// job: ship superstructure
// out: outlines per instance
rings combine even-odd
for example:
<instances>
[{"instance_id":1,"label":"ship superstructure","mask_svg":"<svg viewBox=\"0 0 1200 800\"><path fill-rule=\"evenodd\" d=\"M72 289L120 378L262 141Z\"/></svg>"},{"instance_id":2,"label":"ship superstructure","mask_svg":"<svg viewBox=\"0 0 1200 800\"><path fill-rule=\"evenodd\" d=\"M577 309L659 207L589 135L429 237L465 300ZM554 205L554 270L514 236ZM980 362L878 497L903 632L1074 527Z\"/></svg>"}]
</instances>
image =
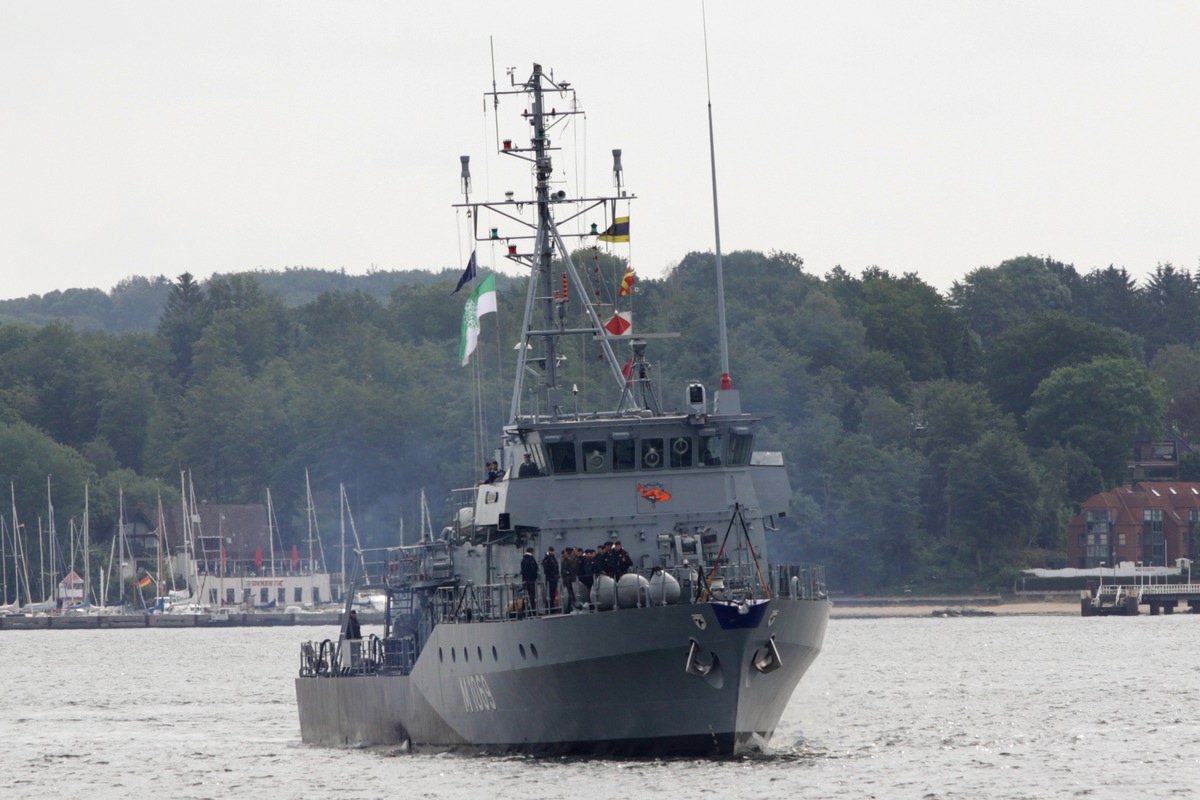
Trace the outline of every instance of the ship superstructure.
<instances>
[{"instance_id":1,"label":"ship superstructure","mask_svg":"<svg viewBox=\"0 0 1200 800\"><path fill-rule=\"evenodd\" d=\"M503 238L508 257L530 269L510 412L498 453L499 478L458 491L452 523L416 545L391 550L385 570L388 605L385 636L305 645L296 684L303 741L340 745L408 743L417 748L475 748L502 751L643 755L724 753L765 746L801 677L821 647L830 608L820 567L768 562L765 534L788 510L790 488L781 453L754 450L762 418L744 411L726 373L712 395L699 380L679 387L674 403L659 398L647 349L655 335L618 336L607 330L566 242L596 235L587 218L631 197L622 189L620 151L613 151L617 195L570 199L554 180L552 133L577 108L572 89L535 65L529 78L487 94L495 103L506 94L525 95L529 146L504 139L500 153L531 163L532 200L471 201L469 160L462 157L464 203L476 225L485 211L508 220L522 232ZM613 380L609 410L580 411L561 377L562 341L576 335L596 341ZM540 561L550 548L597 549L619 543L628 556L602 560L606 568L555 593L545 580L524 581L520 564L530 549ZM498 239L497 228L477 231L479 241Z\"/></svg>"}]
</instances>

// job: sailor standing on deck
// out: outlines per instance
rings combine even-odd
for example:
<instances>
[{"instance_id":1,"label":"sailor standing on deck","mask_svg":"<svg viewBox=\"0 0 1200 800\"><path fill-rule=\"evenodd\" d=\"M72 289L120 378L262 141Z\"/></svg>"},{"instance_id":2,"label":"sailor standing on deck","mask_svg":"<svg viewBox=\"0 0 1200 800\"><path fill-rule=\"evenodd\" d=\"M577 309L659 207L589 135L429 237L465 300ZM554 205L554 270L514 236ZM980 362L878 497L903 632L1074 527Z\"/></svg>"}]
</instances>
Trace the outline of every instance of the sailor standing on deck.
<instances>
[{"instance_id":1,"label":"sailor standing on deck","mask_svg":"<svg viewBox=\"0 0 1200 800\"><path fill-rule=\"evenodd\" d=\"M632 559L628 552L623 547L620 541L614 543L612 552L610 556L614 565L614 572L617 579L624 575L632 569L633 565Z\"/></svg>"},{"instance_id":2,"label":"sailor standing on deck","mask_svg":"<svg viewBox=\"0 0 1200 800\"><path fill-rule=\"evenodd\" d=\"M591 592L594 581L594 558L595 550L589 547L578 559L576 565L576 572L579 582L583 587L582 596L585 602L591 602Z\"/></svg>"},{"instance_id":3,"label":"sailor standing on deck","mask_svg":"<svg viewBox=\"0 0 1200 800\"><path fill-rule=\"evenodd\" d=\"M577 548L569 546L564 548L561 560L561 575L563 584L566 590L568 613L576 607L575 583L576 575L576 562L579 557Z\"/></svg>"},{"instance_id":4,"label":"sailor standing on deck","mask_svg":"<svg viewBox=\"0 0 1200 800\"><path fill-rule=\"evenodd\" d=\"M560 568L554 547L549 547L542 561L542 571L547 583L547 596L550 613L555 613L558 609Z\"/></svg>"},{"instance_id":5,"label":"sailor standing on deck","mask_svg":"<svg viewBox=\"0 0 1200 800\"><path fill-rule=\"evenodd\" d=\"M531 610L535 608L536 590L536 584L538 576L538 564L532 547L526 549L521 564L521 574L523 585L526 595L526 609Z\"/></svg>"}]
</instances>

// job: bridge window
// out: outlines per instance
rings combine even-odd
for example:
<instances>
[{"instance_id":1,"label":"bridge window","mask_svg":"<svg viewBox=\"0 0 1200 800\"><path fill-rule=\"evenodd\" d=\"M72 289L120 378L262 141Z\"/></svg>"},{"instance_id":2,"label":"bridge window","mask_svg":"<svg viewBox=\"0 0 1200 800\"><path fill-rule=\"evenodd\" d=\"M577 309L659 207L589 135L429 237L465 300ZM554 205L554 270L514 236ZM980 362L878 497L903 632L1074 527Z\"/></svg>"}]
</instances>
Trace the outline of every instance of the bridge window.
<instances>
[{"instance_id":1,"label":"bridge window","mask_svg":"<svg viewBox=\"0 0 1200 800\"><path fill-rule=\"evenodd\" d=\"M653 439L645 439L641 440L641 466L645 469L657 469L662 467L664 459L663 454L664 450L663 439L659 438Z\"/></svg>"},{"instance_id":2,"label":"bridge window","mask_svg":"<svg viewBox=\"0 0 1200 800\"><path fill-rule=\"evenodd\" d=\"M571 474L577 471L575 447L573 442L566 442L549 443L545 446L551 473L558 474Z\"/></svg>"},{"instance_id":3,"label":"bridge window","mask_svg":"<svg viewBox=\"0 0 1200 800\"><path fill-rule=\"evenodd\" d=\"M741 434L731 433L729 437L729 444L728 463L732 466L741 466L749 464L753 450L754 438L752 434Z\"/></svg>"},{"instance_id":4,"label":"bridge window","mask_svg":"<svg viewBox=\"0 0 1200 800\"><path fill-rule=\"evenodd\" d=\"M606 470L608 460L607 457L608 441L584 441L582 445L585 472L601 472Z\"/></svg>"},{"instance_id":5,"label":"bridge window","mask_svg":"<svg viewBox=\"0 0 1200 800\"><path fill-rule=\"evenodd\" d=\"M705 436L701 436L699 440L699 462L701 466L721 466L722 446L721 438L719 434Z\"/></svg>"},{"instance_id":6,"label":"bridge window","mask_svg":"<svg viewBox=\"0 0 1200 800\"><path fill-rule=\"evenodd\" d=\"M636 464L636 442L631 439L613 441L613 470L631 470L635 468Z\"/></svg>"},{"instance_id":7,"label":"bridge window","mask_svg":"<svg viewBox=\"0 0 1200 800\"><path fill-rule=\"evenodd\" d=\"M671 469L688 468L692 467L693 459L692 455L693 447L692 437L672 437L670 440L670 465Z\"/></svg>"}]
</instances>

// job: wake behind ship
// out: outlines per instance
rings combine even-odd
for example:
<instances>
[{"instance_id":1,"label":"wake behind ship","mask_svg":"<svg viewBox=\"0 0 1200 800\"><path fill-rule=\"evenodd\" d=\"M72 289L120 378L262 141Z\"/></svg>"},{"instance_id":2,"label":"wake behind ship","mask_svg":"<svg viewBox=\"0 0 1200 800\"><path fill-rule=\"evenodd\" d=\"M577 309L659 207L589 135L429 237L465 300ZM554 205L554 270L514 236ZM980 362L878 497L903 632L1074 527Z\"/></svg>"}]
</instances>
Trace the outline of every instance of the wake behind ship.
<instances>
[{"instance_id":1,"label":"wake behind ship","mask_svg":"<svg viewBox=\"0 0 1200 800\"><path fill-rule=\"evenodd\" d=\"M462 158L463 187L477 241L497 243L499 228L479 227L483 212L520 231L502 239L508 258L530 269L514 391L493 481L455 493L461 500L451 525L416 545L392 549L382 571L387 598L385 636L333 641L304 644L296 686L302 737L306 743L333 745L408 744L415 748L650 756L723 754L766 747L798 682L821 649L830 607L820 566L769 563L764 532L787 512L791 491L781 454L753 448L763 418L744 411L726 372L712 396L699 381L678 387L680 403L670 408L657 394L647 353L653 334L633 336L603 320L566 240L628 236L628 218L617 217L617 203L633 199L621 189L620 151L614 151L615 197L570 198L555 186L552 136L579 113L572 89L535 66L529 79L487 94L497 105L503 95L519 95L528 102L522 115L531 135L528 147L505 139L498 151L532 165L534 197L521 201L470 201L469 160ZM613 407L602 411L580 411L570 399L560 370L562 339L581 336L598 343L612 383ZM603 557L598 570L556 590L543 579L522 579L522 561L530 549L540 561L550 548L615 551L618 541L627 555ZM581 220L591 233L567 233L558 226ZM545 108L549 96L568 111Z\"/></svg>"}]
</instances>

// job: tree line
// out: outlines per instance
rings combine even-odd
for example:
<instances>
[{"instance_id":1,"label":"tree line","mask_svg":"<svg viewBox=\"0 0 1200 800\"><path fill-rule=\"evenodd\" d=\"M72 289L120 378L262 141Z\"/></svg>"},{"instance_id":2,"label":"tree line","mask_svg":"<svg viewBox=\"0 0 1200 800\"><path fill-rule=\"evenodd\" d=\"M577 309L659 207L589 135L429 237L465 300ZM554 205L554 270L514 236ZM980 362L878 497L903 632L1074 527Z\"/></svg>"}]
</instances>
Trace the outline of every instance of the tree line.
<instances>
[{"instance_id":1,"label":"tree line","mask_svg":"<svg viewBox=\"0 0 1200 800\"><path fill-rule=\"evenodd\" d=\"M840 268L816 277L793 254L744 251L726 256L727 313L733 377L746 409L769 415L757 447L785 453L794 493L775 554L825 563L832 586L851 592L1004 588L1016 568L1043 564L1064 554L1066 524L1084 498L1124 482L1134 437L1175 428L1186 438L1200 434L1200 283L1189 271L1162 264L1140 285L1122 268L1082 272L1052 259L1026 256L970 271L944 295L913 274L895 275L874 266L855 276ZM366 547L398 543L402 518L415 526L422 488L437 512L452 488L472 484L480 467L471 420L483 420L493 448L507 410L525 285L512 279L498 282L499 314L487 316L472 368L456 363L463 295L450 296L457 274L418 272L365 282L333 273L334 287L319 291L320 273L299 271L216 276L202 283L188 273L171 280L131 279L126 289L160 302L129 303L143 322L156 309L152 330L121 323L82 325L50 315L0 323L0 476L12 483L22 519L45 507L46 475L53 475L58 529L82 512L84 483L90 485L93 532L112 533L118 487L130 502L177 502L180 470L190 470L200 499L222 503L261 502L269 486L285 537L298 542L305 525L304 472L308 469L328 529L337 524L339 484L345 484ZM649 352L667 408L682 406L685 383L696 378L715 387L719 378L713 255L693 252L659 280L639 278L633 297L613 302L633 311L635 332L680 332L680 338L654 339ZM568 344L563 380L579 390L580 408L613 405L611 378L593 342ZM614 288L625 268L622 260L588 251L588 275Z\"/></svg>"}]
</instances>

